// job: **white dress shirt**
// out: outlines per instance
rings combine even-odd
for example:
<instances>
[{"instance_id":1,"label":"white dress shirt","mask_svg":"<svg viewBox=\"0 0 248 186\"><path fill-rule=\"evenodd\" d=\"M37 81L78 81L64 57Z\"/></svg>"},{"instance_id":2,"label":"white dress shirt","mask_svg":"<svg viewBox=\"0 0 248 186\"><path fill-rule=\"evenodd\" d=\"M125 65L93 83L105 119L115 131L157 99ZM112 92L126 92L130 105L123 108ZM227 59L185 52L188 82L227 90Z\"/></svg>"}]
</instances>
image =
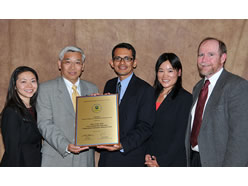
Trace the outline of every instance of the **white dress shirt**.
<instances>
[{"instance_id":1,"label":"white dress shirt","mask_svg":"<svg viewBox=\"0 0 248 186\"><path fill-rule=\"evenodd\" d=\"M208 96L206 100L203 112L203 116L204 115L205 107L212 92L214 88L216 83L220 76L223 70L223 69L222 67L219 71L209 78L210 83L208 87ZM191 129L192 131L193 124L195 113L196 106L198 99L197 99L191 111L192 118L191 123ZM191 146L192 150L199 152L199 148L197 144L194 148L192 147ZM208 79L206 78L205 78L204 82Z\"/></svg>"},{"instance_id":2,"label":"white dress shirt","mask_svg":"<svg viewBox=\"0 0 248 186\"><path fill-rule=\"evenodd\" d=\"M65 83L71 99L72 101L72 94L73 90L72 87L73 85L70 81L63 77ZM80 95L81 95L80 84L80 79L78 78L77 82L75 84L77 87L77 91L79 94Z\"/></svg>"}]
</instances>

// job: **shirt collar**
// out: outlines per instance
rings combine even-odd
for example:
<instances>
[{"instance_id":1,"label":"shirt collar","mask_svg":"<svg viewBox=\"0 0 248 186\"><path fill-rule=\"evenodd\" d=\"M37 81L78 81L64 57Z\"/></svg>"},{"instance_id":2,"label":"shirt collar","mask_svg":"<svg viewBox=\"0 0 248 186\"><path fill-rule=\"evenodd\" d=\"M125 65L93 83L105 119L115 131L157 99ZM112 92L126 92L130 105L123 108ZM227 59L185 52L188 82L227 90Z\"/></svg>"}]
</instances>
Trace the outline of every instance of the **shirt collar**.
<instances>
[{"instance_id":1,"label":"shirt collar","mask_svg":"<svg viewBox=\"0 0 248 186\"><path fill-rule=\"evenodd\" d=\"M63 78L66 85L68 87L71 89L73 85L73 83L72 83L68 80L66 78L62 77ZM77 82L74 84L78 87L76 88L79 88L80 79L78 78Z\"/></svg>"},{"instance_id":2,"label":"shirt collar","mask_svg":"<svg viewBox=\"0 0 248 186\"><path fill-rule=\"evenodd\" d=\"M125 79L121 81L119 77L118 78L117 84L119 82L120 82L122 87L127 86L129 83L133 75L133 73Z\"/></svg>"},{"instance_id":3,"label":"shirt collar","mask_svg":"<svg viewBox=\"0 0 248 186\"><path fill-rule=\"evenodd\" d=\"M209 79L211 86L215 86L215 85L223 70L223 69L222 67L219 71L209 78ZM208 79L206 78L205 78L204 82Z\"/></svg>"}]
</instances>

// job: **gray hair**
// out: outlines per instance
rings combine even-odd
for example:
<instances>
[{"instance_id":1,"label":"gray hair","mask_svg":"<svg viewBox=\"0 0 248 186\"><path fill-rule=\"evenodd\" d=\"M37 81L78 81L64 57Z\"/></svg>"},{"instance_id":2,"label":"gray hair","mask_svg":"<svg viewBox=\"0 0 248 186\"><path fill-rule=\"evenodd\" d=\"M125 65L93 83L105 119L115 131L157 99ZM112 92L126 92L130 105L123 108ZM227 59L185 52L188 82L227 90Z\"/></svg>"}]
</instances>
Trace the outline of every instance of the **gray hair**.
<instances>
[{"instance_id":1,"label":"gray hair","mask_svg":"<svg viewBox=\"0 0 248 186\"><path fill-rule=\"evenodd\" d=\"M82 49L78 47L74 46L68 46L64 48L63 48L59 54L59 60L62 61L64 57L65 53L70 52L77 52L81 53L82 57L82 62L84 62L86 57L85 56L85 55Z\"/></svg>"}]
</instances>

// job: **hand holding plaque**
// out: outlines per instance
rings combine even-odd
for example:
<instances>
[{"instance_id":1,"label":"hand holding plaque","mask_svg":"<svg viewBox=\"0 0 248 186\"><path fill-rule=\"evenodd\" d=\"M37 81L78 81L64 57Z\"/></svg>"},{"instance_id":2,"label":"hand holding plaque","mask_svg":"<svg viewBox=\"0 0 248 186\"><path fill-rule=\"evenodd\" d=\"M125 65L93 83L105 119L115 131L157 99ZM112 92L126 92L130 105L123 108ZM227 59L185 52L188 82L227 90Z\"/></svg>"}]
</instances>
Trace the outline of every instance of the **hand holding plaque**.
<instances>
[{"instance_id":1,"label":"hand holding plaque","mask_svg":"<svg viewBox=\"0 0 248 186\"><path fill-rule=\"evenodd\" d=\"M96 147L100 149L105 149L109 151L113 151L120 150L123 148L121 144L117 145L119 144L111 146L109 145L101 145Z\"/></svg>"},{"instance_id":2,"label":"hand holding plaque","mask_svg":"<svg viewBox=\"0 0 248 186\"><path fill-rule=\"evenodd\" d=\"M76 154L80 153L80 152L88 149L90 148L86 146L84 147L76 146L73 144L69 144L67 148L68 151Z\"/></svg>"},{"instance_id":3,"label":"hand holding plaque","mask_svg":"<svg viewBox=\"0 0 248 186\"><path fill-rule=\"evenodd\" d=\"M76 118L75 145L80 146L94 146L119 145L119 123L118 100L118 94L113 94L111 95L92 96L84 97L77 97L76 114Z\"/></svg>"}]
</instances>

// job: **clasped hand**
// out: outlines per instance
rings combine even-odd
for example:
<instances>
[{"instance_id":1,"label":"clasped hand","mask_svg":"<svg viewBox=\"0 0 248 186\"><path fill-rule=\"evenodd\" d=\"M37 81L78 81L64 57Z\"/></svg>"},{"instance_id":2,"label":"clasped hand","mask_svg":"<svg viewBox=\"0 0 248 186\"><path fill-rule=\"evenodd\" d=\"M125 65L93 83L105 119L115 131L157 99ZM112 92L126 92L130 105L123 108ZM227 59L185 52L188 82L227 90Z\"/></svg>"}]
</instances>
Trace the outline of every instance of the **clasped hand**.
<instances>
[{"instance_id":1,"label":"clasped hand","mask_svg":"<svg viewBox=\"0 0 248 186\"><path fill-rule=\"evenodd\" d=\"M68 150L70 152L77 154L81 152L82 151L89 149L89 147L84 147L76 146L73 144L69 144L68 147L67 151Z\"/></svg>"},{"instance_id":2,"label":"clasped hand","mask_svg":"<svg viewBox=\"0 0 248 186\"><path fill-rule=\"evenodd\" d=\"M119 150L123 148L121 144L119 145L100 145L96 147L100 149L105 149L109 151L114 151Z\"/></svg>"},{"instance_id":3,"label":"clasped hand","mask_svg":"<svg viewBox=\"0 0 248 186\"><path fill-rule=\"evenodd\" d=\"M123 148L121 144L119 145L100 145L96 147L100 149L105 149L109 151L115 151L119 150ZM98 93L94 93L96 94L92 94L89 96L93 96L106 95L110 95L110 93L100 94Z\"/></svg>"},{"instance_id":4,"label":"clasped hand","mask_svg":"<svg viewBox=\"0 0 248 186\"><path fill-rule=\"evenodd\" d=\"M152 155L148 154L145 156L145 165L147 165L149 167L159 167L159 165L158 164L155 156L150 156Z\"/></svg>"}]
</instances>

